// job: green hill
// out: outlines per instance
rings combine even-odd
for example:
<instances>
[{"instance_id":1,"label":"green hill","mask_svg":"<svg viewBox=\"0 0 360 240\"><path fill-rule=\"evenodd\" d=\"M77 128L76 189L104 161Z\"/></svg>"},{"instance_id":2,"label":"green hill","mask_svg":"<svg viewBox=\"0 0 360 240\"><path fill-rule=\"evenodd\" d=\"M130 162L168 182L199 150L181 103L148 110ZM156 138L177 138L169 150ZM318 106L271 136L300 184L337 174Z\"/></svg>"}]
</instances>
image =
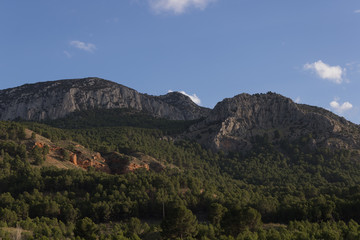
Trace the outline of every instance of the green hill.
<instances>
[{"instance_id":1,"label":"green hill","mask_svg":"<svg viewBox=\"0 0 360 240\"><path fill-rule=\"evenodd\" d=\"M253 148L246 152L214 152L192 140L187 139L183 133L194 123L190 121L173 121L154 118L138 112L115 110L94 110L87 112L79 112L62 119L40 123L32 122L0 122L1 167L0 182L0 237L11 239L20 233L23 239L173 239L177 238L196 239L359 239L360 235L360 164L357 150L326 148L308 148L311 135L290 142L283 139L276 142L262 135L252 139ZM44 142L62 148L69 152L81 151L80 146L91 156L99 152L110 172L92 165L85 171L60 155L56 161L68 167L59 168L59 164L49 161L49 153L45 148L39 149L33 147L35 142ZM115 169L121 161L156 164L162 168L138 168L119 175ZM118 156L118 162L111 162L111 156Z\"/></svg>"}]
</instances>

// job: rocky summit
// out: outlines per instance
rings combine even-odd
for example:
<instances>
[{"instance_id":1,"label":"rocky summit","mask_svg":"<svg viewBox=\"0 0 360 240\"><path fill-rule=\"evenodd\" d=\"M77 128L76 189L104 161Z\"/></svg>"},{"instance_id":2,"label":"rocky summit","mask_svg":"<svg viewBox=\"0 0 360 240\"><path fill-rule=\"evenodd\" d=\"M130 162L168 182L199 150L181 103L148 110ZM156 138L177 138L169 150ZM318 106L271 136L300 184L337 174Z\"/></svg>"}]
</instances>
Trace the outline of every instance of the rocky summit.
<instances>
[{"instance_id":1,"label":"rocky summit","mask_svg":"<svg viewBox=\"0 0 360 240\"><path fill-rule=\"evenodd\" d=\"M191 126L188 136L195 138L202 144L215 150L231 151L235 151L251 149L253 145L253 140L257 137L265 137L272 142L280 141L282 139L293 141L306 137L308 147L312 148L319 147L354 148L360 149L359 127L343 118L321 108L295 103L292 100L281 95L270 92L266 94L241 94L234 97L225 99L217 104L207 117L203 121Z\"/></svg>"},{"instance_id":2,"label":"rocky summit","mask_svg":"<svg viewBox=\"0 0 360 240\"><path fill-rule=\"evenodd\" d=\"M140 111L146 112L154 116L174 120L191 120L198 119L207 115L210 110L197 105L187 96L177 93L172 93L162 96L152 96L140 93L135 90L110 81L98 78L86 78L82 79L76 79L53 81L29 84L14 88L2 90L0 92L0 120L7 120L19 119L40 121L40 120L61 118L74 111L96 109L129 108Z\"/></svg>"},{"instance_id":3,"label":"rocky summit","mask_svg":"<svg viewBox=\"0 0 360 240\"><path fill-rule=\"evenodd\" d=\"M49 119L56 119L64 117L73 112L85 110L126 108L147 113L153 116L173 120L199 120L183 134L177 138L189 138L197 141L201 144L214 150L233 151L244 151L252 148L256 138L262 137L273 143L279 143L284 140L292 142L302 139L306 139L306 144L309 148L326 147L332 147L344 149L360 149L360 131L358 126L324 109L307 105L294 103L291 99L271 92L264 94L241 94L231 98L227 98L217 104L213 110L198 106L189 97L177 92L173 92L160 96L153 96L140 93L135 90L108 80L97 78L85 78L44 82L33 84L27 84L16 88L0 90L0 120L7 120L20 119L37 121Z\"/></svg>"}]
</instances>

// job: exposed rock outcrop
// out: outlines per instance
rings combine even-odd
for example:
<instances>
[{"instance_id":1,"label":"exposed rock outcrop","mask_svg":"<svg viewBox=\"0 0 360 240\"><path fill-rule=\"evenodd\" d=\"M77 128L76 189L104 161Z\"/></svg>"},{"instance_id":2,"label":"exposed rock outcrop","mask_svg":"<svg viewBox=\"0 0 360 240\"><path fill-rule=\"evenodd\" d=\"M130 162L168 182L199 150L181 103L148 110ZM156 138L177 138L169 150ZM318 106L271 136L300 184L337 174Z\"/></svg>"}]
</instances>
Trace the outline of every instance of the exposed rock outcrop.
<instances>
[{"instance_id":1,"label":"exposed rock outcrop","mask_svg":"<svg viewBox=\"0 0 360 240\"><path fill-rule=\"evenodd\" d=\"M182 111L186 119L199 119L199 118L207 116L211 110L207 108L200 107L192 101L190 100L189 102L189 97L179 92L169 92L168 94L157 97L162 101L177 108L181 111ZM193 117L196 116L195 118Z\"/></svg>"},{"instance_id":2,"label":"exposed rock outcrop","mask_svg":"<svg viewBox=\"0 0 360 240\"><path fill-rule=\"evenodd\" d=\"M241 94L234 97L225 99L217 104L213 110L201 107L195 104L189 97L177 92L172 92L162 96L152 96L140 93L135 90L113 82L97 78L85 78L28 84L16 88L0 90L0 120L9 120L20 118L27 120L40 120L61 118L74 111L81 110L125 108L148 113L156 117L166 118L172 120L188 120L203 119L190 127L185 137L197 140L202 144L215 150L234 151L244 151L252 148L254 140L257 136L266 136L272 141L283 139L294 141L305 136L311 136L307 147L314 149L318 147L355 148L360 150L360 131L358 126L324 109L316 107L295 103L290 99L274 93L260 94ZM79 155L76 162L80 161Z\"/></svg>"},{"instance_id":3,"label":"exposed rock outcrop","mask_svg":"<svg viewBox=\"0 0 360 240\"><path fill-rule=\"evenodd\" d=\"M164 96L157 97L139 93L135 90L113 82L98 78L86 78L80 79L63 80L28 84L16 88L0 90L0 120L12 120L18 118L29 120L57 119L77 110L123 108L129 108L146 112L156 117L160 117L175 120L191 120L198 119L207 115L210 110L196 105L189 97L178 93L170 93Z\"/></svg>"},{"instance_id":4,"label":"exposed rock outcrop","mask_svg":"<svg viewBox=\"0 0 360 240\"><path fill-rule=\"evenodd\" d=\"M135 153L134 156L127 155L116 152L113 152L105 156L107 164L108 164L110 168L112 173L117 174L122 174L134 171L137 169L139 169L143 168L147 170L153 170L158 172L163 170L166 167L157 160L149 156L139 153Z\"/></svg>"},{"instance_id":5,"label":"exposed rock outcrop","mask_svg":"<svg viewBox=\"0 0 360 240\"><path fill-rule=\"evenodd\" d=\"M252 140L257 136L266 136L272 139L280 137L279 134L282 138L292 141L311 134L312 138L312 145L323 146L331 146L345 148L355 147L360 149L360 138L358 126L326 110L319 108L295 103L290 99L271 92L266 94L257 94L253 95L245 94L241 94L234 97L225 99L217 104L206 119L194 125L190 128L190 136L198 139L199 142L215 150L234 151L241 151L250 149L252 146Z\"/></svg>"}]
</instances>

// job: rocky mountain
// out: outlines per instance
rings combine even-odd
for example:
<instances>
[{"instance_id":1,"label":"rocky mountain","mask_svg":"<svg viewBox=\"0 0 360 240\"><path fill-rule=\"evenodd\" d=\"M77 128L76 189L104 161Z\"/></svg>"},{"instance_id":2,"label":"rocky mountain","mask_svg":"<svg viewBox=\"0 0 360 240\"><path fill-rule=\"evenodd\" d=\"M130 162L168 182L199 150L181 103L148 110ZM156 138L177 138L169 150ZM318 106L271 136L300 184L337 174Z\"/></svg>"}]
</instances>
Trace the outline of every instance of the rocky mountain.
<instances>
[{"instance_id":1,"label":"rocky mountain","mask_svg":"<svg viewBox=\"0 0 360 240\"><path fill-rule=\"evenodd\" d=\"M225 99L217 104L207 117L202 121L190 127L187 137L196 138L200 143L215 150L234 151L240 151L252 148L255 137L265 137L272 142L280 141L282 139L293 141L303 138L309 148L320 147L353 148L360 149L360 131L358 125L352 123L324 109L316 107L295 103L290 99L274 93L270 92L266 94L257 94L253 95L245 94L241 94L234 97Z\"/></svg>"},{"instance_id":2,"label":"rocky mountain","mask_svg":"<svg viewBox=\"0 0 360 240\"><path fill-rule=\"evenodd\" d=\"M199 119L199 118L207 116L211 110L209 109L200 107L193 102L194 101L189 101L189 97L181 93L177 92L169 92L168 94L157 97L162 101L170 105L175 106L180 110L182 111L185 116L185 119Z\"/></svg>"},{"instance_id":3,"label":"rocky mountain","mask_svg":"<svg viewBox=\"0 0 360 240\"><path fill-rule=\"evenodd\" d=\"M189 97L177 92L172 92L162 96L152 96L140 93L135 90L113 82L98 78L77 79L63 80L29 84L14 88L0 91L0 120L10 120L18 118L29 120L59 119L73 112L79 110L126 108L148 113L153 116L173 120L190 120L199 119L200 121L191 126L182 137L195 139L201 144L214 150L233 151L242 151L251 149L256 138L265 138L269 141L278 143L282 140L295 141L301 139L308 148L325 147L332 147L350 149L360 149L360 127L322 108L295 103L290 99L275 93L259 94L241 94L231 98L227 98L217 104L213 110L197 106Z\"/></svg>"},{"instance_id":4,"label":"rocky mountain","mask_svg":"<svg viewBox=\"0 0 360 240\"><path fill-rule=\"evenodd\" d=\"M192 102L190 98L179 93L172 93L162 96L152 96L140 93L135 90L113 82L98 78L85 78L83 79L76 79L53 81L29 84L14 88L2 90L0 92L0 120L12 120L18 118L37 121L47 119L55 119L63 117L70 113L78 110L123 108L129 108L149 113L154 116L174 120L192 120L207 116L210 110L199 106Z\"/></svg>"}]
</instances>

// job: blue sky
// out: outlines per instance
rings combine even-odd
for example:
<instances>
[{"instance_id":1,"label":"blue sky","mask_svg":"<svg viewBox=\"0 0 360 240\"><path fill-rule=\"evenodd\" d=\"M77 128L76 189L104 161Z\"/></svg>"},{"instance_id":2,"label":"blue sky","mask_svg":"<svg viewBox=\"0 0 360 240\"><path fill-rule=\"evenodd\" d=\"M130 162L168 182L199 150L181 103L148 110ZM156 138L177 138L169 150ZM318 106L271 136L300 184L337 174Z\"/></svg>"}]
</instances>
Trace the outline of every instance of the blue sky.
<instances>
[{"instance_id":1,"label":"blue sky","mask_svg":"<svg viewBox=\"0 0 360 240\"><path fill-rule=\"evenodd\" d=\"M190 95L196 95L202 106L213 107L218 101L245 92L250 93L277 92L298 102L326 108L356 123L360 123L360 2L356 0L339 1L327 0L304 0L300 1L276 0L114 0L0 0L0 57L1 89L42 81L94 76L111 80L151 95L165 94L169 91L183 91Z\"/></svg>"}]
</instances>

